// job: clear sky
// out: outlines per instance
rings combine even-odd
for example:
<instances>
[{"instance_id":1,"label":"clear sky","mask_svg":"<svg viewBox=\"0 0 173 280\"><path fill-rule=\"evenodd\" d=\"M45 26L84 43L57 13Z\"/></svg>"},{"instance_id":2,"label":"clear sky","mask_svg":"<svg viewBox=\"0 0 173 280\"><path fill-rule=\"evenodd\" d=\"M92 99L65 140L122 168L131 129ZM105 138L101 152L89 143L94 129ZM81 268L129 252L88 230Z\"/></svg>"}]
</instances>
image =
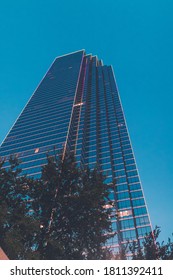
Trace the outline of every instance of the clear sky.
<instances>
[{"instance_id":1,"label":"clear sky","mask_svg":"<svg viewBox=\"0 0 173 280\"><path fill-rule=\"evenodd\" d=\"M55 0L8 0L0 2L0 142L2 141L55 57L60 55L86 48L86 52L96 54L108 65L112 64L114 69L129 130L152 222L153 226L160 225L162 230L161 239L167 240L173 231L173 115L172 111L173 99L173 0Z\"/></svg>"}]
</instances>

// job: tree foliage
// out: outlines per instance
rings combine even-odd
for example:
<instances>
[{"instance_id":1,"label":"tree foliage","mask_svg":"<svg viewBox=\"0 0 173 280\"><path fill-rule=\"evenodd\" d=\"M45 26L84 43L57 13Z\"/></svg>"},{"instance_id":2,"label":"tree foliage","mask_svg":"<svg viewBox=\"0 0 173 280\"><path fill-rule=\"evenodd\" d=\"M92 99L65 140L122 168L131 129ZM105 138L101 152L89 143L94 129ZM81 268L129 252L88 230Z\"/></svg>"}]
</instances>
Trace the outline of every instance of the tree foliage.
<instances>
[{"instance_id":1,"label":"tree foliage","mask_svg":"<svg viewBox=\"0 0 173 280\"><path fill-rule=\"evenodd\" d=\"M156 226L154 230L144 237L144 239L142 247L139 247L136 242L133 242L132 246L130 247L130 251L132 254L132 259L135 260L172 260L173 258L173 243L169 237L167 243L158 241L159 235L161 231L159 227Z\"/></svg>"},{"instance_id":2,"label":"tree foliage","mask_svg":"<svg viewBox=\"0 0 173 280\"><path fill-rule=\"evenodd\" d=\"M88 169L83 170L77 166L73 155L68 154L63 161L61 156L47 156L47 164L43 167L41 178L37 179L21 176L21 170L19 167L19 161L15 156L11 156L9 160L9 168L4 168L4 160L0 160L0 245L10 259L93 259L126 259L126 255L130 253L133 260L150 260L154 259L159 260L173 260L173 243L169 237L167 243L157 241L160 233L160 228L156 227L153 232L146 236L141 247L136 243L124 245L120 248L120 253L115 256L113 256L110 250L105 248L104 245L108 238L112 237L110 215L111 213L111 203L108 198L109 193L108 186L104 183L105 177L96 168L92 171ZM104 207L107 203L110 207Z\"/></svg>"},{"instance_id":3,"label":"tree foliage","mask_svg":"<svg viewBox=\"0 0 173 280\"><path fill-rule=\"evenodd\" d=\"M15 259L32 258L32 245L34 244L35 240L36 233L38 232L38 222L29 213L29 206L27 203L27 181L30 181L25 177L20 177L21 170L18 168L19 162L16 157L10 157L9 161L10 167L7 169L3 168L4 162L2 159L0 162L0 245L11 259Z\"/></svg>"},{"instance_id":4,"label":"tree foliage","mask_svg":"<svg viewBox=\"0 0 173 280\"><path fill-rule=\"evenodd\" d=\"M83 170L76 165L74 156L70 154L63 160L61 156L47 157L47 164L43 167L41 179L34 179L19 175L21 171L18 167L19 163L15 157L10 157L10 168L6 169L3 166L3 161L1 161L0 170L0 206L1 210L0 223L0 232L1 230L0 244L11 260L12 259L105 259L110 258L111 254L108 249L104 249L103 246L110 235L106 234L111 232L110 208L105 208L105 203L111 204L108 198L108 187L104 182L105 178L97 169L90 171L89 169Z\"/></svg>"}]
</instances>

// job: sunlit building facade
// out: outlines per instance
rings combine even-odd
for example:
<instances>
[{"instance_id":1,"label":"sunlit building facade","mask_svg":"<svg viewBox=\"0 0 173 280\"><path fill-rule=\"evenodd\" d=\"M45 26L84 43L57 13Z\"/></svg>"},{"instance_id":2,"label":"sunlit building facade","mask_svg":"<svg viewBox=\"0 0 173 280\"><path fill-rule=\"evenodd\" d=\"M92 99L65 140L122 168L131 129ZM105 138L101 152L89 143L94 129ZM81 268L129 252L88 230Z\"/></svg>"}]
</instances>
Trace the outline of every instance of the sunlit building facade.
<instances>
[{"instance_id":1,"label":"sunlit building facade","mask_svg":"<svg viewBox=\"0 0 173 280\"><path fill-rule=\"evenodd\" d=\"M23 173L36 178L40 176L42 167L46 162L46 152L50 154L60 150L66 151L67 149L75 152L77 162L83 166L88 165L92 168L97 164L100 168L107 176L106 183L110 185L110 199L115 202L112 211L112 230L118 234L108 240L106 246L111 247L113 252L119 251L119 245L135 240L141 242L145 234L151 231L151 224L147 210L144 196L139 177L133 152L121 103L112 67L103 65L102 61L98 60L97 56L88 55L82 50L56 58L32 96L2 144L0 150L0 156L8 158L11 154L17 154L22 162L20 165Z\"/></svg>"}]
</instances>

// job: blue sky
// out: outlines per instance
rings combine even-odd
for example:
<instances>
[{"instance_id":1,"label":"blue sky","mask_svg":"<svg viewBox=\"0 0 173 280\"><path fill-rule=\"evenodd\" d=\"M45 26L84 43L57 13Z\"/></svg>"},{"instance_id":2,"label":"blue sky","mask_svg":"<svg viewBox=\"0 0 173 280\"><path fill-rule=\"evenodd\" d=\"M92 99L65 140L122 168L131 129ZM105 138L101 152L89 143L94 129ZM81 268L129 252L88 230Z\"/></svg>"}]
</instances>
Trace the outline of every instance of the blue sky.
<instances>
[{"instance_id":1,"label":"blue sky","mask_svg":"<svg viewBox=\"0 0 173 280\"><path fill-rule=\"evenodd\" d=\"M160 225L162 230L161 239L167 240L173 231L173 211L172 207L173 197L173 151L172 147L173 139L173 116L172 112L173 96L172 70L173 66L173 19L172 15L173 1L169 0L68 0L61 1L55 0L15 0L1 1L0 8L0 97L0 142L2 141L55 57L61 55L85 48L87 53L97 54L108 65L113 65L132 142L153 226Z\"/></svg>"}]
</instances>

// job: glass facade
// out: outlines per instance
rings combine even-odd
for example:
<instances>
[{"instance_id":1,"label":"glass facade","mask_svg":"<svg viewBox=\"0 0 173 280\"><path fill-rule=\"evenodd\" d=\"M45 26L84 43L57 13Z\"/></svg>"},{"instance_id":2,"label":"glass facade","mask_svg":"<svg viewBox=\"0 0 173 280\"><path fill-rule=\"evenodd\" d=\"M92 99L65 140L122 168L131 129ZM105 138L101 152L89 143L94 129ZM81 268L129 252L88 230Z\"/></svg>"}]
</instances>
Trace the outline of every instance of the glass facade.
<instances>
[{"instance_id":1,"label":"glass facade","mask_svg":"<svg viewBox=\"0 0 173 280\"><path fill-rule=\"evenodd\" d=\"M117 232L117 234L107 242L106 246L111 247L114 252L118 251L120 245L135 240L141 243L145 234L151 231L151 224L147 210L144 196L139 177L133 152L121 103L112 67L104 65L96 56L88 55L82 50L63 56L56 58L17 120L4 141L0 148L0 156L8 158L11 154L17 154L22 161L21 166L23 173L36 178L40 176L41 168L46 163L46 152L50 154L60 150L66 151L67 149L75 152L76 156L77 162L84 166L89 165L91 169L97 164L107 177L105 181L109 185L110 191L110 198L114 203L111 216L113 232ZM8 167L8 161L4 164Z\"/></svg>"}]
</instances>

